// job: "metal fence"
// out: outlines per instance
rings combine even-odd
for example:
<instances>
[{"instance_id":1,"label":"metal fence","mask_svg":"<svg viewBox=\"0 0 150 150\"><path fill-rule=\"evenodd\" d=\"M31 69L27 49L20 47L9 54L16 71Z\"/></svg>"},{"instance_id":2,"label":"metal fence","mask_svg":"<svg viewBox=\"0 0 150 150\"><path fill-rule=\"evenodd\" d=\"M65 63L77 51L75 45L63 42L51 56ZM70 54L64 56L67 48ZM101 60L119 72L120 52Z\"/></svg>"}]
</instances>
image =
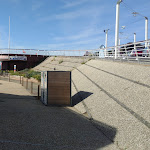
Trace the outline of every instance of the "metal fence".
<instances>
[{"instance_id":1,"label":"metal fence","mask_svg":"<svg viewBox=\"0 0 150 150\"><path fill-rule=\"evenodd\" d=\"M11 75L4 71L0 73L0 80L4 80L5 81L17 83L22 85L25 89L31 93L31 95L37 97L39 100L41 95L41 94L40 90L41 92L41 83L39 82L34 81L34 79L29 79L22 76Z\"/></svg>"},{"instance_id":2,"label":"metal fence","mask_svg":"<svg viewBox=\"0 0 150 150\"><path fill-rule=\"evenodd\" d=\"M38 55L49 56L65 56L84 57L89 57L103 59L109 59L125 61L132 61L145 62L149 62L150 64L150 40L146 40L148 41L143 41L131 43L110 47L100 48L96 49L78 50L47 50L29 49L9 49L9 53L8 55L8 49L0 49L0 54L2 55L6 54L9 56L9 54L15 54L30 55L37 55L38 58Z\"/></svg>"},{"instance_id":3,"label":"metal fence","mask_svg":"<svg viewBox=\"0 0 150 150\"><path fill-rule=\"evenodd\" d=\"M130 43L122 45L120 45L116 47L110 47L103 49L105 53L105 58L109 58L109 57L118 60L116 59L131 61L148 62L150 62L150 45L149 47L150 40L146 41L147 42L143 41L134 43ZM146 48L145 43L147 43L147 47Z\"/></svg>"},{"instance_id":4,"label":"metal fence","mask_svg":"<svg viewBox=\"0 0 150 150\"><path fill-rule=\"evenodd\" d=\"M133 43L129 43L127 44L110 47L103 48L92 50L87 50L83 56L89 57L93 57L101 59L107 59L117 61L132 61L140 63L150 63L150 40L146 41L142 41Z\"/></svg>"}]
</instances>

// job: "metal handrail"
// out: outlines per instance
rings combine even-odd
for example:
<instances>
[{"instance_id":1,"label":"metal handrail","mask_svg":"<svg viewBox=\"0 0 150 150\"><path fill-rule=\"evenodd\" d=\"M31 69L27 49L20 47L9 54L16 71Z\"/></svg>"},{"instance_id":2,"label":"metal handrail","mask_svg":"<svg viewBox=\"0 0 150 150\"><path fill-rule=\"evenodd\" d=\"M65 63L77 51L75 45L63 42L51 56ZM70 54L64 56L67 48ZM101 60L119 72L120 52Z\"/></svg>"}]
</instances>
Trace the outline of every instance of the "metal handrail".
<instances>
[{"instance_id":1,"label":"metal handrail","mask_svg":"<svg viewBox=\"0 0 150 150\"><path fill-rule=\"evenodd\" d=\"M18 54L23 55L32 55L55 56L70 56L87 57L106 58L120 59L137 59L142 58L143 60L149 58L150 58L150 44L149 46L150 40L146 40L148 41L142 41L130 43L119 45L115 47L115 46L108 47L95 49L76 50L49 50L31 49L9 49L3 48L5 49L0 49L0 55L5 55L3 54L10 55L14 55ZM145 50L145 43L148 43L148 46ZM8 49L9 51L12 54L8 54ZM115 49L119 50L115 53ZM147 51L147 52L145 51L146 49ZM101 57L100 55L101 53Z\"/></svg>"}]
</instances>

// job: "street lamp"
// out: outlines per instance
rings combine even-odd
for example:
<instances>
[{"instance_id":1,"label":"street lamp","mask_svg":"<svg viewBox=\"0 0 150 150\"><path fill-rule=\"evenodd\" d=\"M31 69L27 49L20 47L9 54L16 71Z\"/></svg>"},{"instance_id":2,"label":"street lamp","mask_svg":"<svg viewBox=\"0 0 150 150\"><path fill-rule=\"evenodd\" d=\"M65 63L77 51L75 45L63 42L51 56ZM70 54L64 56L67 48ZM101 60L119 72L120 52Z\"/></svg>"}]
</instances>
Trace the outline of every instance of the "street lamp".
<instances>
[{"instance_id":1,"label":"street lamp","mask_svg":"<svg viewBox=\"0 0 150 150\"><path fill-rule=\"evenodd\" d=\"M106 33L105 44L105 58L107 54L107 48L108 36L108 30L110 29L107 29L103 31Z\"/></svg>"},{"instance_id":2,"label":"street lamp","mask_svg":"<svg viewBox=\"0 0 150 150\"><path fill-rule=\"evenodd\" d=\"M119 40L119 14L120 8L120 4L122 1L123 0L118 0L117 4L116 5L116 21L115 34L115 60L117 57L117 48Z\"/></svg>"},{"instance_id":3,"label":"street lamp","mask_svg":"<svg viewBox=\"0 0 150 150\"><path fill-rule=\"evenodd\" d=\"M148 19L149 18L145 17L145 40L147 41L148 39ZM145 47L149 46L148 45L148 44L149 43L145 42Z\"/></svg>"}]
</instances>

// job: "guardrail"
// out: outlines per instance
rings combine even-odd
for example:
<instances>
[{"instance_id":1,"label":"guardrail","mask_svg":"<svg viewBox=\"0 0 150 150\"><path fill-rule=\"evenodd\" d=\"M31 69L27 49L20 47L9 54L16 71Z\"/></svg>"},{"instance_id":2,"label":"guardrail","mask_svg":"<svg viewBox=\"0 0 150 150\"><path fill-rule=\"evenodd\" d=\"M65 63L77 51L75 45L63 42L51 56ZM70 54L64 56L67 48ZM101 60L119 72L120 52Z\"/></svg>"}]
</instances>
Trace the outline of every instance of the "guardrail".
<instances>
[{"instance_id":1,"label":"guardrail","mask_svg":"<svg viewBox=\"0 0 150 150\"><path fill-rule=\"evenodd\" d=\"M150 45L149 47L150 40L146 41L142 41L134 43L130 43L122 45L120 45L116 47L110 47L103 49L106 53L105 54L105 58L109 57L113 57L114 59L118 59L135 60L141 61L144 60L149 60L150 58ZM149 43L147 45L149 46L145 47L145 43Z\"/></svg>"},{"instance_id":2,"label":"guardrail","mask_svg":"<svg viewBox=\"0 0 150 150\"><path fill-rule=\"evenodd\" d=\"M96 49L78 50L48 50L30 49L0 49L0 53L1 55L6 54L8 55L12 54L31 55L37 55L38 58L38 55L49 56L65 56L84 57L91 57L109 59L125 61L128 60L126 61L150 62L150 40L146 40L148 41L143 41L132 43L130 43L122 45L118 45L117 47L113 46L113 47L100 48ZM145 45L148 45L146 48ZM9 51L9 54L8 53Z\"/></svg>"},{"instance_id":3,"label":"guardrail","mask_svg":"<svg viewBox=\"0 0 150 150\"><path fill-rule=\"evenodd\" d=\"M41 83L37 81L34 79L29 79L22 76L11 75L5 71L1 72L0 76L0 80L9 81L7 82L12 82L20 84L30 92L33 96L37 97L37 99L39 99L41 95L41 91L40 93L41 87Z\"/></svg>"}]
</instances>

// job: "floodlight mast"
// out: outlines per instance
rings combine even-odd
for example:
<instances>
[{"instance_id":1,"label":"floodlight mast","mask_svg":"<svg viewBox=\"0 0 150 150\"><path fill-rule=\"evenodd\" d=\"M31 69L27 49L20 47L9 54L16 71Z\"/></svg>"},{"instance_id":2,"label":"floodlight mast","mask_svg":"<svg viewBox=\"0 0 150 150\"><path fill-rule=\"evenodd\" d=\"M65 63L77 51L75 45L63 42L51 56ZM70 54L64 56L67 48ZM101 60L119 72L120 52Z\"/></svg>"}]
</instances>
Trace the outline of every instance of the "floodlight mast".
<instances>
[{"instance_id":1,"label":"floodlight mast","mask_svg":"<svg viewBox=\"0 0 150 150\"><path fill-rule=\"evenodd\" d=\"M136 48L136 43L135 45L136 39L136 33L134 33L134 51Z\"/></svg>"},{"instance_id":2,"label":"floodlight mast","mask_svg":"<svg viewBox=\"0 0 150 150\"><path fill-rule=\"evenodd\" d=\"M134 33L134 44L136 41L136 33Z\"/></svg>"},{"instance_id":3,"label":"floodlight mast","mask_svg":"<svg viewBox=\"0 0 150 150\"><path fill-rule=\"evenodd\" d=\"M120 7L120 3L124 0L118 0L118 1L116 5L116 20L115 33L115 59L117 59L117 54L118 48L117 48L119 41L119 17Z\"/></svg>"},{"instance_id":4,"label":"floodlight mast","mask_svg":"<svg viewBox=\"0 0 150 150\"><path fill-rule=\"evenodd\" d=\"M145 40L147 41L148 39L148 19L149 18L145 17ZM149 43L145 42L145 47L149 46L148 45L148 44Z\"/></svg>"},{"instance_id":5,"label":"floodlight mast","mask_svg":"<svg viewBox=\"0 0 150 150\"><path fill-rule=\"evenodd\" d=\"M105 58L107 54L107 49L108 37L108 30L110 29L107 29L103 31L106 33L105 44L105 49L104 54L105 52Z\"/></svg>"}]
</instances>

